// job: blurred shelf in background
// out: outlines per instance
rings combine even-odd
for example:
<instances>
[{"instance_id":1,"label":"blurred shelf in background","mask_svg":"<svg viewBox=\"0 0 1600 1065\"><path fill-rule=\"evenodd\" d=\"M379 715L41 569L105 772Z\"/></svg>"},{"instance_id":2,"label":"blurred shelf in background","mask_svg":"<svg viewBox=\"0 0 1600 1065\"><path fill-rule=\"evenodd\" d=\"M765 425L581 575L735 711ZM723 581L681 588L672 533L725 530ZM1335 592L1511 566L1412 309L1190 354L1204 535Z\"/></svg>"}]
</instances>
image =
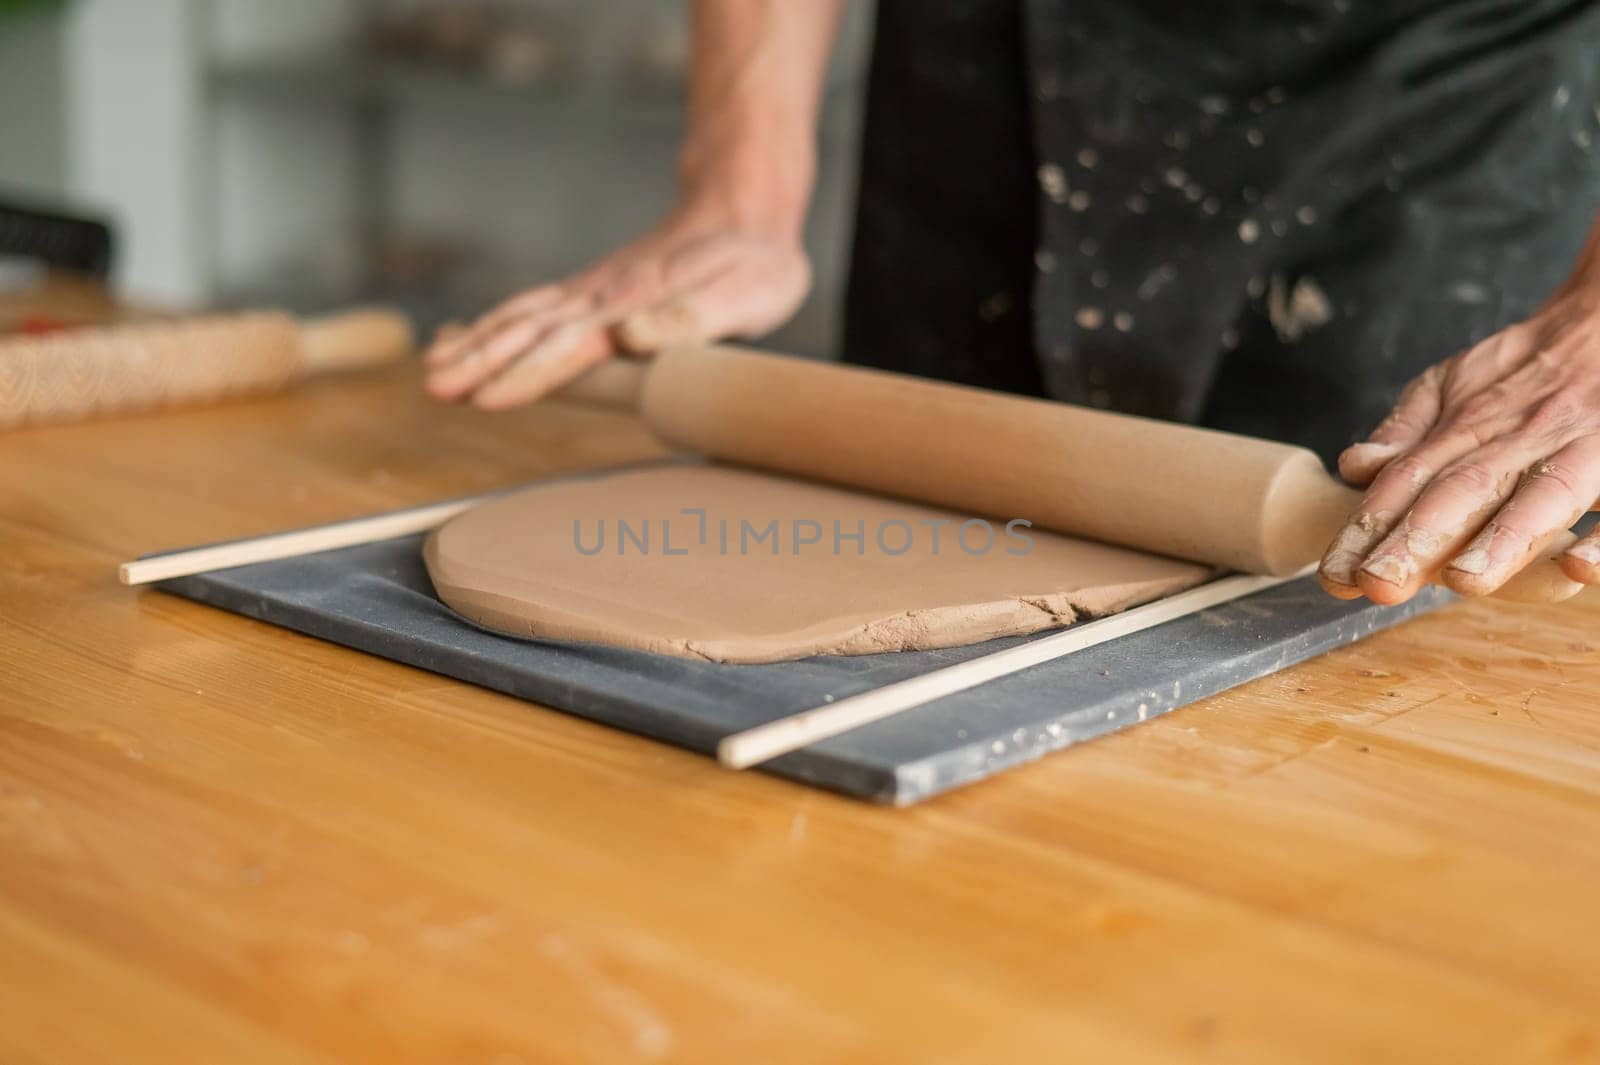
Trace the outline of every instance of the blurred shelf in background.
<instances>
[{"instance_id":1,"label":"blurred shelf in background","mask_svg":"<svg viewBox=\"0 0 1600 1065\"><path fill-rule=\"evenodd\" d=\"M342 52L323 55L256 58L215 62L207 72L210 90L224 96L325 106L373 105L480 110L499 107L526 118L533 108L589 107L598 100L613 109L609 116L619 121L641 120L682 126L686 96L683 80L640 75L595 87L567 71L554 71L512 81L478 72L399 59L384 59ZM838 133L841 119L852 111L862 88L857 80L830 82L825 99L821 132L825 139Z\"/></svg>"},{"instance_id":2,"label":"blurred shelf in background","mask_svg":"<svg viewBox=\"0 0 1600 1065\"><path fill-rule=\"evenodd\" d=\"M257 58L219 61L211 65L207 76L213 92L321 106L371 104L465 108L500 107L514 108L571 106L577 100L579 85L571 76L549 74L525 81L510 82L493 79L476 72L456 70L408 61L376 59L356 54L332 53L324 55ZM676 109L679 100L666 96L649 102Z\"/></svg>"}]
</instances>

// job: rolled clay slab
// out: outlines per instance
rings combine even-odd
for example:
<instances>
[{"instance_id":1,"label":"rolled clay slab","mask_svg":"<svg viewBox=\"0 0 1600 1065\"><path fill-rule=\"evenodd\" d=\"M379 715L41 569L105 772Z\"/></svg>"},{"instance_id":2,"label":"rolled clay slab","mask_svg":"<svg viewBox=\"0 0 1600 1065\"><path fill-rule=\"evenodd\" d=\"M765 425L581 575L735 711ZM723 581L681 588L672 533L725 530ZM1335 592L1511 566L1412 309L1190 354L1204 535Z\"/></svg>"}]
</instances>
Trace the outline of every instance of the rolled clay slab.
<instances>
[{"instance_id":1,"label":"rolled clay slab","mask_svg":"<svg viewBox=\"0 0 1600 1065\"><path fill-rule=\"evenodd\" d=\"M1202 582L1214 571L1198 565L1006 524L1027 514L985 519L776 476L711 465L656 467L538 486L479 505L435 530L423 551L436 592L447 605L478 626L520 637L594 642L665 654L727 662L769 662L825 654L852 655L961 645L1006 635L1026 634L1120 611Z\"/></svg>"}]
</instances>

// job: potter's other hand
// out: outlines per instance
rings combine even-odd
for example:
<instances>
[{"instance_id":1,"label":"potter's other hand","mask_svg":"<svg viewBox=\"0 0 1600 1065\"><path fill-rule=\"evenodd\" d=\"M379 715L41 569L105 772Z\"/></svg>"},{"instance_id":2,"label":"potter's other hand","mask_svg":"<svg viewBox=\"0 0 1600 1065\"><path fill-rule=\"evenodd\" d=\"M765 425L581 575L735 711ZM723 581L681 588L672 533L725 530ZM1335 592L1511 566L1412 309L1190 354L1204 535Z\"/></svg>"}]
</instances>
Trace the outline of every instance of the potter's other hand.
<instances>
[{"instance_id":1,"label":"potter's other hand","mask_svg":"<svg viewBox=\"0 0 1600 1065\"><path fill-rule=\"evenodd\" d=\"M569 280L533 288L506 301L470 325L442 330L426 354L427 390L443 401L467 401L486 409L500 409L532 401L564 385L613 354L646 355L668 346L763 334L787 320L803 301L810 284L810 267L797 235L768 232L691 209L676 212L654 231Z\"/></svg>"},{"instance_id":2,"label":"potter's other hand","mask_svg":"<svg viewBox=\"0 0 1600 1065\"><path fill-rule=\"evenodd\" d=\"M1324 587L1334 595L1391 604L1406 601L1435 573L1454 591L1471 596L1490 594L1535 557L1546 538L1576 521L1600 497L1600 283L1576 277L1535 315L1424 373L1406 388L1393 412L1366 441L1347 448L1338 461L1345 480L1369 489L1350 522L1330 546L1318 573ZM1561 566L1573 580L1600 584L1600 533L1582 538L1560 557Z\"/></svg>"},{"instance_id":3,"label":"potter's other hand","mask_svg":"<svg viewBox=\"0 0 1600 1065\"><path fill-rule=\"evenodd\" d=\"M569 280L532 289L512 298L467 327L440 334L427 353L427 387L437 398L502 409L537 399L616 353L648 354L663 347L766 333L794 314L810 286L811 271L799 237L815 177L816 125L824 76L843 0L696 0L690 6L692 46L687 130L679 161L680 205L654 231Z\"/></svg>"}]
</instances>

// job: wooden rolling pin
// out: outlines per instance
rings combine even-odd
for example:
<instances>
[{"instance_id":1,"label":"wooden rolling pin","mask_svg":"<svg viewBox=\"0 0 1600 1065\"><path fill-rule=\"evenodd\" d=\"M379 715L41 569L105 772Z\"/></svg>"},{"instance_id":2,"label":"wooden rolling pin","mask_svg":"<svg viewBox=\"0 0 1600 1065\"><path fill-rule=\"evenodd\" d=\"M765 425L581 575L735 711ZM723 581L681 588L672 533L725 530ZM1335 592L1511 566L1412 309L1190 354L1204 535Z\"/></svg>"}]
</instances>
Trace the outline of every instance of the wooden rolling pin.
<instances>
[{"instance_id":1,"label":"wooden rolling pin","mask_svg":"<svg viewBox=\"0 0 1600 1065\"><path fill-rule=\"evenodd\" d=\"M303 322L283 312L267 311L135 323L0 340L0 428L150 410L280 389L307 375L369 367L400 360L414 348L412 325L404 315L388 309L364 309Z\"/></svg>"},{"instance_id":2,"label":"wooden rolling pin","mask_svg":"<svg viewBox=\"0 0 1600 1065\"><path fill-rule=\"evenodd\" d=\"M649 360L611 360L563 391L565 397L638 410L651 430L668 444L737 463L1007 520L1021 517L1042 528L1257 574L1289 575L1316 561L1355 509L1361 494L1328 475L1316 455L1307 449L1249 437L864 369L722 347L669 350ZM1564 575L1554 559L1574 538L1564 532L1547 543L1541 556L1497 593L1502 599L1559 602L1584 588Z\"/></svg>"}]
</instances>

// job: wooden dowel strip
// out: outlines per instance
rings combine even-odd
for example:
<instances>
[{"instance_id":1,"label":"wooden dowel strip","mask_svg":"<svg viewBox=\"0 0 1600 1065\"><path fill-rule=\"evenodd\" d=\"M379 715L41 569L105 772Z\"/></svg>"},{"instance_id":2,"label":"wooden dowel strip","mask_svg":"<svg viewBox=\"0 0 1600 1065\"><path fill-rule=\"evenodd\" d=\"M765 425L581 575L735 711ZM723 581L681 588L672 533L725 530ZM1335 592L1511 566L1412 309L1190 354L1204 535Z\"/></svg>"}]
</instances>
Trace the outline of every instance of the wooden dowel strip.
<instances>
[{"instance_id":1,"label":"wooden dowel strip","mask_svg":"<svg viewBox=\"0 0 1600 1065\"><path fill-rule=\"evenodd\" d=\"M180 551L124 563L119 568L119 579L125 585L140 585L220 569L311 554L316 552L368 543L430 530L465 510L500 493L488 493L410 509Z\"/></svg>"},{"instance_id":2,"label":"wooden dowel strip","mask_svg":"<svg viewBox=\"0 0 1600 1065\"><path fill-rule=\"evenodd\" d=\"M764 724L724 738L718 745L717 756L722 765L737 769L747 768L842 733L1051 660L1297 579L1313 569L1287 577L1239 575L1227 577L1105 619L1070 627L1060 633L957 664Z\"/></svg>"}]
</instances>

